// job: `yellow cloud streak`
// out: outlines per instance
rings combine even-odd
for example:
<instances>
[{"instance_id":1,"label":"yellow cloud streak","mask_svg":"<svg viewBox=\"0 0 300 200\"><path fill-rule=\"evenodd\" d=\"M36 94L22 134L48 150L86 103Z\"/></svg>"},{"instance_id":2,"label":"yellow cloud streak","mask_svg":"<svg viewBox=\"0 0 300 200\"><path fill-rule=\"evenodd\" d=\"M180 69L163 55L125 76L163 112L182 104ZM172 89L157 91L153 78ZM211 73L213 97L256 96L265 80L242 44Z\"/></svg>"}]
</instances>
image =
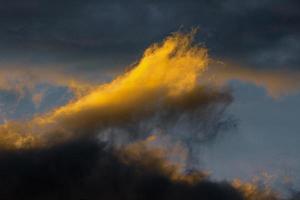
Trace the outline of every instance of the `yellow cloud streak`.
<instances>
[{"instance_id":1,"label":"yellow cloud streak","mask_svg":"<svg viewBox=\"0 0 300 200\"><path fill-rule=\"evenodd\" d=\"M158 104L162 102L167 102L182 97L197 87L199 77L206 68L208 61L207 50L197 45L193 45L192 41L194 33L187 34L176 33L166 38L161 44L154 44L147 49L138 64L130 71L118 77L110 83L98 86L98 87L85 96L53 111L24 122L8 122L0 127L0 146L10 148L20 148L33 147L47 145L68 139L84 132L88 132L95 131L104 124L108 124L122 122L130 119L130 113L134 112L147 114Z\"/></svg>"}]
</instances>

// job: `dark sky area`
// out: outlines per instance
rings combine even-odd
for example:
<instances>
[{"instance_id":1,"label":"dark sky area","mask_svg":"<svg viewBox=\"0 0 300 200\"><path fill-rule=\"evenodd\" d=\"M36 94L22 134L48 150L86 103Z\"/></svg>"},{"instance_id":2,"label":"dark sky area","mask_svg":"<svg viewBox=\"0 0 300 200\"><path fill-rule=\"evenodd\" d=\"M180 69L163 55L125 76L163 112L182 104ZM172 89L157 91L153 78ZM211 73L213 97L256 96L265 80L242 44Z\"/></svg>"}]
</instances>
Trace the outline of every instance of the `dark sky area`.
<instances>
[{"instance_id":1,"label":"dark sky area","mask_svg":"<svg viewBox=\"0 0 300 200\"><path fill-rule=\"evenodd\" d=\"M276 0L265 0L241 1L233 0L217 1L213 0L209 1L200 0L190 1L152 1L148 0L136 1L80 1L76 0L70 1L48 1L44 0L38 1L29 0L25 2L17 1L1 1L1 30L0 34L1 46L1 62L36 63L40 64L47 63L65 63L69 66L85 68L110 67L130 62L138 57L149 44L160 40L172 32L182 29L199 28L198 39L208 47L212 55L218 58L224 58L248 64L254 67L289 68L297 69L299 62L299 1L295 0L280 1Z\"/></svg>"}]
</instances>

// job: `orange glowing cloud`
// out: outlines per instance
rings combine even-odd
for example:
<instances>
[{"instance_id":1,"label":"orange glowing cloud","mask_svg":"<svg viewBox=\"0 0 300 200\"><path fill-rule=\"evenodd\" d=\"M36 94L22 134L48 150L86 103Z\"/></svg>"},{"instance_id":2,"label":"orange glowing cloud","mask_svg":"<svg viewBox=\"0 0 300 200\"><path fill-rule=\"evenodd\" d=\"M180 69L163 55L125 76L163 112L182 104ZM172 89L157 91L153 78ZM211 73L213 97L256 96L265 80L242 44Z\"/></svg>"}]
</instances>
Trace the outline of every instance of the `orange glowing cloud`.
<instances>
[{"instance_id":1,"label":"orange glowing cloud","mask_svg":"<svg viewBox=\"0 0 300 200\"><path fill-rule=\"evenodd\" d=\"M236 179L231 182L232 186L241 192L246 200L276 200L280 199L278 194L271 189L272 188L266 187L262 188L255 184L250 182L242 182L241 180L237 179Z\"/></svg>"},{"instance_id":2,"label":"orange glowing cloud","mask_svg":"<svg viewBox=\"0 0 300 200\"><path fill-rule=\"evenodd\" d=\"M151 114L152 110L158 109L158 105L165 104L169 102L175 102L180 99L195 92L198 85L198 80L202 74L206 69L208 62L207 50L206 49L192 43L194 33L188 34L175 33L163 41L163 43L153 45L148 48L139 62L132 70L118 77L110 83L98 86L86 95L68 104L43 115L37 116L30 120L23 122L8 122L0 127L1 146L5 146L9 148L22 148L47 145L75 137L83 132L95 132L100 127L105 125L121 123L131 120L132 114L136 114L143 118L144 115Z\"/></svg>"}]
</instances>

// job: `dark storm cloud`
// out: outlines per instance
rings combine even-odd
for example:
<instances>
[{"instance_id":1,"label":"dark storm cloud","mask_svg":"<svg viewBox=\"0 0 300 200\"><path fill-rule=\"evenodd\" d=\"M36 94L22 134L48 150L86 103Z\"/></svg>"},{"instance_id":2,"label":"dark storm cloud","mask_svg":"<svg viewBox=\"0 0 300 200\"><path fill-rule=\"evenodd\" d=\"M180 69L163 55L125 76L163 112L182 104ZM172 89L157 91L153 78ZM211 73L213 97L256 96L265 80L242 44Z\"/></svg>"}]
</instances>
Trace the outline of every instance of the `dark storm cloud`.
<instances>
[{"instance_id":1,"label":"dark storm cloud","mask_svg":"<svg viewBox=\"0 0 300 200\"><path fill-rule=\"evenodd\" d=\"M75 141L62 145L53 147L49 149L21 151L6 151L0 150L0 172L1 176L0 185L0 195L2 200L27 199L70 199L74 200L111 199L174 199L210 199L208 200L220 199L243 200L242 195L227 183L217 183L206 180L201 181L195 184L190 184L182 182L174 182L165 174L161 171L159 161L154 159L149 161L152 167L139 164L139 161L135 163L127 164L121 161L118 155L113 151L98 143L93 139L85 139L87 140Z\"/></svg>"},{"instance_id":2,"label":"dark storm cloud","mask_svg":"<svg viewBox=\"0 0 300 200\"><path fill-rule=\"evenodd\" d=\"M299 31L300 15L298 11L300 7L299 2L295 0L283 1L272 1L268 0L256 1L239 1L235 0L217 1L152 1L148 0L138 1L39 1L29 0L25 2L15 1L1 1L1 29L0 34L2 61L13 60L17 58L26 61L41 63L46 62L63 62L73 66L80 67L110 66L127 64L138 56L141 50L153 42L159 40L171 32L177 30L181 27L188 28L195 26L200 28L199 40L204 41L210 49L212 54L219 58L227 59L262 67L290 67L295 68L299 67Z\"/></svg>"}]
</instances>

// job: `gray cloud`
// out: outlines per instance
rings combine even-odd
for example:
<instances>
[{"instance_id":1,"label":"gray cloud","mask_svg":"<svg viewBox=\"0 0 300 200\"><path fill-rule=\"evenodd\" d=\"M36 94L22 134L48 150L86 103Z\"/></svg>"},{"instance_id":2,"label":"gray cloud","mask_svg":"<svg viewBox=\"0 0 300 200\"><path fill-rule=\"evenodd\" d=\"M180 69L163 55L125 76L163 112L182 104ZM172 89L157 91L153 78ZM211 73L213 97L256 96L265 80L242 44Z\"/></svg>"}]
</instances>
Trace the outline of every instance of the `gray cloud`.
<instances>
[{"instance_id":1,"label":"gray cloud","mask_svg":"<svg viewBox=\"0 0 300 200\"><path fill-rule=\"evenodd\" d=\"M299 21L300 16L298 10L299 2L295 0L283 1L257 0L246 3L234 0L218 1L151 1L147 0L126 2L120 1L35 1L31 0L24 3L11 2L5 4L2 0L1 17L2 27L0 33L1 49L2 59L9 60L17 59L21 62L28 61L39 63L44 62L59 63L64 62L73 67L90 68L119 66L136 58L146 46L181 27L187 27L196 26L200 28L199 40L205 42L210 49L212 54L219 58L226 58L260 67L289 67L297 69L299 65L299 47ZM77 64L73 63L77 60Z\"/></svg>"}]
</instances>

